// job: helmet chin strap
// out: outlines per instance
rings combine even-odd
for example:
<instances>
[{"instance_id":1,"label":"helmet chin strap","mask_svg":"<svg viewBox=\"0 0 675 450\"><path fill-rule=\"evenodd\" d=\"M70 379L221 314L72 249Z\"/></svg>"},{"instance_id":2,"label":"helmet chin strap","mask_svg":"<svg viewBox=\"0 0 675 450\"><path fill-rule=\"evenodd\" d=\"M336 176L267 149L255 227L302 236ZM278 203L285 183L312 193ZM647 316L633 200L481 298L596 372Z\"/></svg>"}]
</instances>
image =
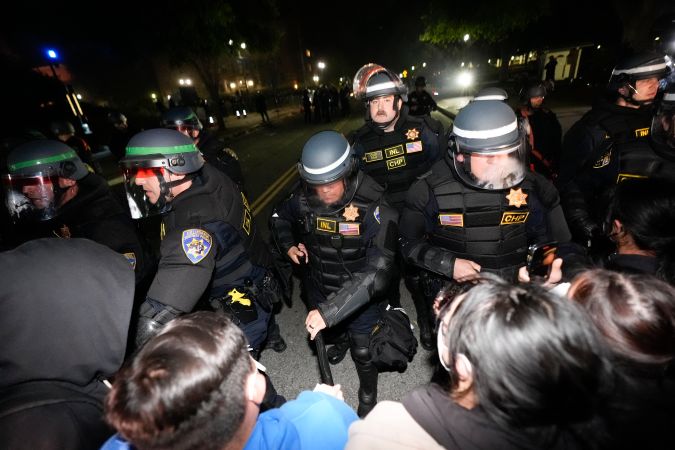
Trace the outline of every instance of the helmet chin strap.
<instances>
[{"instance_id":1,"label":"helmet chin strap","mask_svg":"<svg viewBox=\"0 0 675 450\"><path fill-rule=\"evenodd\" d=\"M631 83L627 83L626 86L630 91L630 95L628 96L621 95L622 98L627 102L638 107L648 105L654 102L654 99L642 100L635 100L634 95L639 93L635 87Z\"/></svg>"},{"instance_id":2,"label":"helmet chin strap","mask_svg":"<svg viewBox=\"0 0 675 450\"><path fill-rule=\"evenodd\" d=\"M165 205L175 197L171 190L172 188L180 185L192 180L196 177L196 173L185 174L185 177L177 180L173 180L167 182L163 174L158 174L157 177L159 182L160 188L160 193L159 200L162 204L162 210Z\"/></svg>"}]
</instances>

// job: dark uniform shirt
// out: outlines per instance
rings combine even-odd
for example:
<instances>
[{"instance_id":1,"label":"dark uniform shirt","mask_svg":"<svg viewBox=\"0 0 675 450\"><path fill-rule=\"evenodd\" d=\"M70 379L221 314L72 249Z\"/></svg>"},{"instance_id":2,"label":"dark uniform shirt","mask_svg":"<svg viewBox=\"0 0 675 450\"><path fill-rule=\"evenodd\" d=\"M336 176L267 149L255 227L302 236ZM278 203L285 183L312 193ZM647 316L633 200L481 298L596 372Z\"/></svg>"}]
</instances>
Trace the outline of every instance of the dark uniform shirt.
<instances>
[{"instance_id":1,"label":"dark uniform shirt","mask_svg":"<svg viewBox=\"0 0 675 450\"><path fill-rule=\"evenodd\" d=\"M225 143L214 135L205 131L201 131L199 142L197 146L204 156L205 160L215 167L220 170L233 180L242 190L244 186L244 179L240 164L234 152L227 147Z\"/></svg>"},{"instance_id":2,"label":"dark uniform shirt","mask_svg":"<svg viewBox=\"0 0 675 450\"><path fill-rule=\"evenodd\" d=\"M415 116L429 115L431 111L436 110L437 104L426 90L418 91L416 90L408 95L408 104L410 112L410 115Z\"/></svg>"}]
</instances>

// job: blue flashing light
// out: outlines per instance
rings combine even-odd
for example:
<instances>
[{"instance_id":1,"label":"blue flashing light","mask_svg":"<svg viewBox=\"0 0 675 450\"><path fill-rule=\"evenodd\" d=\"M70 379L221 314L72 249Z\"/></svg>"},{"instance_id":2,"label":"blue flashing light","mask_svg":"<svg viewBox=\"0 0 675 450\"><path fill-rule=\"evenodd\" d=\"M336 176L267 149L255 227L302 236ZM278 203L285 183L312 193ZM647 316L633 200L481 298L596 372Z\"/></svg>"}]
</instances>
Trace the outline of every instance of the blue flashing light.
<instances>
[{"instance_id":1,"label":"blue flashing light","mask_svg":"<svg viewBox=\"0 0 675 450\"><path fill-rule=\"evenodd\" d=\"M47 56L51 59L54 60L58 59L58 53L53 49L47 49L46 52Z\"/></svg>"}]
</instances>

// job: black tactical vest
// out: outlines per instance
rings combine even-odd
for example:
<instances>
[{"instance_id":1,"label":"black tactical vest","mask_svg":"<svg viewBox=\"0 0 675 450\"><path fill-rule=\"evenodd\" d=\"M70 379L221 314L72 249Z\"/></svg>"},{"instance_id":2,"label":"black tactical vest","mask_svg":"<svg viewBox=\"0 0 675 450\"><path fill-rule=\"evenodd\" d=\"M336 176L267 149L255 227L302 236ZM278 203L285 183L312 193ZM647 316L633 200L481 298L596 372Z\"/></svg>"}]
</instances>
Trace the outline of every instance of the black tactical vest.
<instances>
[{"instance_id":1,"label":"black tactical vest","mask_svg":"<svg viewBox=\"0 0 675 450\"><path fill-rule=\"evenodd\" d=\"M641 139L631 142L619 145L619 166L616 178L617 183L626 179L657 177L668 179L675 181L675 162L667 160L656 153L650 143L647 139Z\"/></svg>"},{"instance_id":2,"label":"black tactical vest","mask_svg":"<svg viewBox=\"0 0 675 450\"><path fill-rule=\"evenodd\" d=\"M527 196L534 194L534 186L528 177L513 189L495 191L472 189L457 180L454 173L447 165L438 163L434 168L434 172L426 180L432 190L438 205L438 217L429 238L431 244L449 250L459 258L468 259L478 263L484 269L495 271L519 267L525 264L528 245L526 222L530 213Z\"/></svg>"},{"instance_id":3,"label":"black tactical vest","mask_svg":"<svg viewBox=\"0 0 675 450\"><path fill-rule=\"evenodd\" d=\"M212 236L214 245L217 250L215 268L211 286L211 297L223 296L232 287L244 286L247 279L254 282L263 276L267 268L272 266L271 256L263 240L257 232L247 199L234 182L206 163L199 178L193 181L193 185L173 201L174 207L163 219L167 231L178 228L185 229L198 227L207 230Z\"/></svg>"},{"instance_id":4,"label":"black tactical vest","mask_svg":"<svg viewBox=\"0 0 675 450\"><path fill-rule=\"evenodd\" d=\"M344 207L337 209L322 206L310 205L305 195L300 198L300 212L304 218L304 227L300 241L305 243L309 254L310 276L325 295L339 290L352 273L363 270L367 263L366 252L368 242L364 239L366 218L373 213L384 190L371 179L360 174L364 181L352 198Z\"/></svg>"},{"instance_id":5,"label":"black tactical vest","mask_svg":"<svg viewBox=\"0 0 675 450\"><path fill-rule=\"evenodd\" d=\"M422 138L429 139L436 137L422 119L407 117L390 132L385 133L371 125L367 125L358 131L355 137L357 143L363 147L363 154L359 154L362 170L386 188L386 196L390 205L399 211L403 207L407 191L418 176L428 171L438 157L426 151Z\"/></svg>"}]
</instances>

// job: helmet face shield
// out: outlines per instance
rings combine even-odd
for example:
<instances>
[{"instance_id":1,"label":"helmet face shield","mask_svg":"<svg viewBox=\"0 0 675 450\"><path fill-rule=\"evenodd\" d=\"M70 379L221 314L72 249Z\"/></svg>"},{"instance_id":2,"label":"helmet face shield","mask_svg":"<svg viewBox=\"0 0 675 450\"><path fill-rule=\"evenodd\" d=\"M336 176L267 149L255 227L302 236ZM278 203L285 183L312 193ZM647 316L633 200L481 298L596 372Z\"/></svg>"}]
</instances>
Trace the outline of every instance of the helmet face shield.
<instances>
[{"instance_id":1,"label":"helmet face shield","mask_svg":"<svg viewBox=\"0 0 675 450\"><path fill-rule=\"evenodd\" d=\"M526 164L525 143L523 139L519 139L514 145L488 150L483 149L479 152L462 144L460 140L455 139L453 144L453 159L455 169L461 180L472 187L490 190L499 190L508 189L519 184L524 179L526 171Z\"/></svg>"},{"instance_id":2,"label":"helmet face shield","mask_svg":"<svg viewBox=\"0 0 675 450\"><path fill-rule=\"evenodd\" d=\"M11 218L15 223L48 220L56 216L61 205L61 195L64 191L59 188L59 177L49 173L38 172L33 175L3 175L3 187L5 191L6 205Z\"/></svg>"},{"instance_id":3,"label":"helmet face shield","mask_svg":"<svg viewBox=\"0 0 675 450\"><path fill-rule=\"evenodd\" d=\"M165 198L166 184L164 177L164 170L160 167L146 167L134 166L134 167L124 167L124 181L126 194L130 212L133 219L138 219L164 213L167 208L167 203Z\"/></svg>"}]
</instances>

